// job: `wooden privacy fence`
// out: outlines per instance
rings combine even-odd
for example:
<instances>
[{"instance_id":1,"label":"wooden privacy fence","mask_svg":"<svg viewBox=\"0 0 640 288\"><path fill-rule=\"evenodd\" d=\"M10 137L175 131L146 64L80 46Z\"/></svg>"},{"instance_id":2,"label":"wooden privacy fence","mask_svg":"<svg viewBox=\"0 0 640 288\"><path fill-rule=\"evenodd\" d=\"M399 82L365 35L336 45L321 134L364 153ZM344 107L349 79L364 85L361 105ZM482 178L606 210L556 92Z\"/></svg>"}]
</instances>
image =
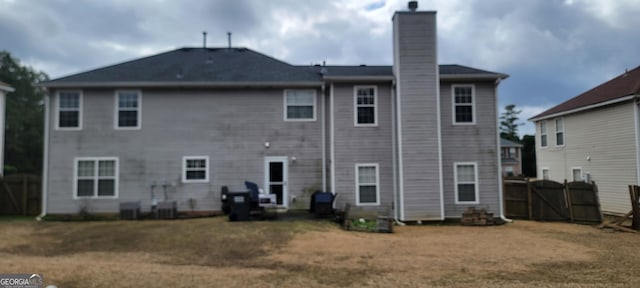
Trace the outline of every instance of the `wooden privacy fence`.
<instances>
[{"instance_id":1,"label":"wooden privacy fence","mask_svg":"<svg viewBox=\"0 0 640 288\"><path fill-rule=\"evenodd\" d=\"M0 215L38 215L41 211L41 178L37 175L18 174L14 175L0 176Z\"/></svg>"},{"instance_id":2,"label":"wooden privacy fence","mask_svg":"<svg viewBox=\"0 0 640 288\"><path fill-rule=\"evenodd\" d=\"M563 221L587 223L602 223L602 217L595 183L575 182L567 182L561 183L547 180L531 181L527 179L519 180L505 180L503 183L504 187L505 213L508 218L537 220L548 221Z\"/></svg>"}]
</instances>

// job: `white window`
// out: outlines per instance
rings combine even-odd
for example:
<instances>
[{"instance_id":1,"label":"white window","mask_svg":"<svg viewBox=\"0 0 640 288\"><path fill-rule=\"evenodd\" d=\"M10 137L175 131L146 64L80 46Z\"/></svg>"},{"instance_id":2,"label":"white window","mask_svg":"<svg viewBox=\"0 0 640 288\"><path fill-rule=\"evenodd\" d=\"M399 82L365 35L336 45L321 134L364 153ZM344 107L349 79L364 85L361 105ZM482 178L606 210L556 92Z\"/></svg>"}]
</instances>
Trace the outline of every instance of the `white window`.
<instances>
[{"instance_id":1,"label":"white window","mask_svg":"<svg viewBox=\"0 0 640 288\"><path fill-rule=\"evenodd\" d=\"M378 164L356 164L356 201L357 205L379 205L379 179Z\"/></svg>"},{"instance_id":2,"label":"white window","mask_svg":"<svg viewBox=\"0 0 640 288\"><path fill-rule=\"evenodd\" d=\"M582 172L582 168L580 167L572 167L572 171L573 181L583 181Z\"/></svg>"},{"instance_id":3,"label":"white window","mask_svg":"<svg viewBox=\"0 0 640 288\"><path fill-rule=\"evenodd\" d=\"M116 121L115 125L116 129L140 129L141 125L141 92L138 90L118 90L116 93Z\"/></svg>"},{"instance_id":4,"label":"white window","mask_svg":"<svg viewBox=\"0 0 640 288\"><path fill-rule=\"evenodd\" d=\"M74 91L64 90L57 93L57 115L56 128L62 130L78 130L82 128L82 95L81 91Z\"/></svg>"},{"instance_id":5,"label":"white window","mask_svg":"<svg viewBox=\"0 0 640 288\"><path fill-rule=\"evenodd\" d=\"M316 97L316 90L285 90L284 96L284 107L285 113L284 117L286 121L315 121L316 119L315 111Z\"/></svg>"},{"instance_id":6,"label":"white window","mask_svg":"<svg viewBox=\"0 0 640 288\"><path fill-rule=\"evenodd\" d=\"M100 157L86 158L75 158L74 173L74 198L118 198L118 159L113 157Z\"/></svg>"},{"instance_id":7,"label":"white window","mask_svg":"<svg viewBox=\"0 0 640 288\"><path fill-rule=\"evenodd\" d=\"M505 175L509 176L513 176L514 174L514 167L512 166L506 166L504 170L505 174Z\"/></svg>"},{"instance_id":8,"label":"white window","mask_svg":"<svg viewBox=\"0 0 640 288\"><path fill-rule=\"evenodd\" d=\"M564 123L563 118L558 118L555 120L556 136L556 146L564 146Z\"/></svg>"},{"instance_id":9,"label":"white window","mask_svg":"<svg viewBox=\"0 0 640 288\"><path fill-rule=\"evenodd\" d=\"M456 162L454 165L454 176L456 197L455 202L457 204L479 204L479 197L477 163L475 162Z\"/></svg>"},{"instance_id":10,"label":"white window","mask_svg":"<svg viewBox=\"0 0 640 288\"><path fill-rule=\"evenodd\" d=\"M377 126L377 86L354 86L354 114L355 126Z\"/></svg>"},{"instance_id":11,"label":"white window","mask_svg":"<svg viewBox=\"0 0 640 288\"><path fill-rule=\"evenodd\" d=\"M541 121L540 124L540 146L544 148L545 147L547 147L547 122L545 121Z\"/></svg>"},{"instance_id":12,"label":"white window","mask_svg":"<svg viewBox=\"0 0 640 288\"><path fill-rule=\"evenodd\" d=\"M187 156L183 157L182 174L182 183L205 183L209 182L209 156Z\"/></svg>"},{"instance_id":13,"label":"white window","mask_svg":"<svg viewBox=\"0 0 640 288\"><path fill-rule=\"evenodd\" d=\"M473 85L452 85L453 103L453 120L454 124L475 124L475 120L474 91L475 89Z\"/></svg>"},{"instance_id":14,"label":"white window","mask_svg":"<svg viewBox=\"0 0 640 288\"><path fill-rule=\"evenodd\" d=\"M542 178L543 180L547 180L551 179L549 177L549 168L543 168L541 170Z\"/></svg>"}]
</instances>

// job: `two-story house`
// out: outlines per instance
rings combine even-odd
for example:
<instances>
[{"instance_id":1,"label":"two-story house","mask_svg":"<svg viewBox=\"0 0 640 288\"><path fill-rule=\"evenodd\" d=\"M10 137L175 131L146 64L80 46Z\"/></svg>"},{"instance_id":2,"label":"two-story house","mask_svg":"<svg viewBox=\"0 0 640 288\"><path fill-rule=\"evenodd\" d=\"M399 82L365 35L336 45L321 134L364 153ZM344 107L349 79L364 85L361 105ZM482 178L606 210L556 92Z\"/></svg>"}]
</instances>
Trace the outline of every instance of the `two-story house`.
<instances>
[{"instance_id":1,"label":"two-story house","mask_svg":"<svg viewBox=\"0 0 640 288\"><path fill-rule=\"evenodd\" d=\"M522 174L522 153L521 151L523 146L522 144L506 139L502 138L500 139L501 147L501 158L502 176L518 176Z\"/></svg>"},{"instance_id":2,"label":"two-story house","mask_svg":"<svg viewBox=\"0 0 640 288\"><path fill-rule=\"evenodd\" d=\"M640 67L637 67L535 116L530 119L536 126L536 160L539 171L538 178L550 179L556 181L595 181L598 186L600 202L603 212L615 214L623 214L631 210L627 185L640 184L640 131L638 99L640 95Z\"/></svg>"},{"instance_id":3,"label":"two-story house","mask_svg":"<svg viewBox=\"0 0 640 288\"><path fill-rule=\"evenodd\" d=\"M411 221L456 218L469 206L482 207L500 215L502 211L499 145L497 123L497 86L506 75L458 65L437 65L436 13L412 10L393 15L393 42L394 62L392 66L302 66L292 65L246 48L183 48L41 83L47 88L43 210L47 213L75 213L82 207L98 212L117 212L119 201L142 201L143 210L150 210L152 190L177 202L181 211L220 211L220 186L240 188L244 180L256 181L268 193L275 193L280 207L291 209L308 209L310 193L321 190L337 193L336 207L341 208L347 203L364 207L389 206L397 219Z\"/></svg>"}]
</instances>

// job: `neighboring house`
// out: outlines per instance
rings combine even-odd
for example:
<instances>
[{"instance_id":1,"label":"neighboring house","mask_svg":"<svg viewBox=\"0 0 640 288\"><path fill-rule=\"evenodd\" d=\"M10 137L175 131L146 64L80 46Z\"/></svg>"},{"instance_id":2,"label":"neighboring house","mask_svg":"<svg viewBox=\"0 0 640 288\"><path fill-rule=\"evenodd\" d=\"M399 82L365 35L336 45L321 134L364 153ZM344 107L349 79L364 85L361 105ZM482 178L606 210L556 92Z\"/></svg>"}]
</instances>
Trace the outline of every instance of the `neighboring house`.
<instances>
[{"instance_id":1,"label":"neighboring house","mask_svg":"<svg viewBox=\"0 0 640 288\"><path fill-rule=\"evenodd\" d=\"M483 207L501 216L502 208L497 120L497 86L506 75L458 65L437 65L436 12L396 12L393 18L394 66L294 66L245 48L184 48L41 83L48 88L44 189L46 213L76 213L82 205L88 205L93 212L117 212L119 202L142 200L143 210L150 210L151 189L177 201L181 211L219 211L221 185L241 190L244 180L256 181L267 192L276 193L279 206L291 209L308 209L310 195L317 190L337 192L336 207L343 208L346 203L364 207L391 207L396 218L411 221L460 217L468 206Z\"/></svg>"},{"instance_id":2,"label":"neighboring house","mask_svg":"<svg viewBox=\"0 0 640 288\"><path fill-rule=\"evenodd\" d=\"M6 94L14 91L14 89L6 83L0 82L0 175L3 175L4 167L4 162L5 132L5 124Z\"/></svg>"},{"instance_id":3,"label":"neighboring house","mask_svg":"<svg viewBox=\"0 0 640 288\"><path fill-rule=\"evenodd\" d=\"M640 66L550 109L530 119L536 126L536 148L537 166L539 170L538 177L558 181L595 181L598 187L602 210L611 213L627 213L631 208L627 186L633 184L640 184L640 131L638 99L640 95Z\"/></svg>"},{"instance_id":4,"label":"neighboring house","mask_svg":"<svg viewBox=\"0 0 640 288\"><path fill-rule=\"evenodd\" d=\"M519 143L514 142L507 139L502 138L500 139L501 147L501 158L502 176L518 176L522 174L522 157L521 153L523 145Z\"/></svg>"}]
</instances>

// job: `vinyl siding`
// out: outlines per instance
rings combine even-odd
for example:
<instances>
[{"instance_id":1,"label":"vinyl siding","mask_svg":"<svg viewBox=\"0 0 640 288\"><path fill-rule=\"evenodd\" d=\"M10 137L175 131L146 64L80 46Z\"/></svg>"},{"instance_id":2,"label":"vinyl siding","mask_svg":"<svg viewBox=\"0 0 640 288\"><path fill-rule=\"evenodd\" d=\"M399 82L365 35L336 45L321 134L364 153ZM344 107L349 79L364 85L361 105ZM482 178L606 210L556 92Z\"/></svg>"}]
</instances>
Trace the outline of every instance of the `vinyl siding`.
<instances>
[{"instance_id":1,"label":"vinyl siding","mask_svg":"<svg viewBox=\"0 0 640 288\"><path fill-rule=\"evenodd\" d=\"M449 218L461 217L462 213L469 207L484 208L498 216L500 212L498 179L499 169L497 143L496 103L495 82L441 82L440 86L441 108L443 167L445 216ZM479 204L455 204L454 162L477 162L479 198ZM453 125L452 86L459 84L474 84L475 124L471 125Z\"/></svg>"},{"instance_id":2,"label":"vinyl siding","mask_svg":"<svg viewBox=\"0 0 640 288\"><path fill-rule=\"evenodd\" d=\"M402 171L398 181L401 181L403 220L437 220L442 218L440 192L440 170L438 112L438 80L436 41L436 12L401 12L394 15L394 74L396 78L398 104L399 138L399 161Z\"/></svg>"},{"instance_id":3,"label":"vinyl siding","mask_svg":"<svg viewBox=\"0 0 640 288\"><path fill-rule=\"evenodd\" d=\"M288 196L296 196L296 201L289 206L295 209L308 209L309 196L313 191L321 190L322 177L321 109L320 90L316 95L316 122L283 122L283 89L203 90L161 89L142 89L142 130L114 130L114 89L92 89L83 91L83 129L79 131L60 131L52 129L50 135L48 205L48 213L76 213L82 205L88 204L91 212L117 212L119 202L130 201L142 201L143 210L150 210L151 182L160 185L166 182L170 185L167 193L170 200L177 200L181 211L190 211L189 199L196 199L195 211L220 210L220 188L225 184L233 190L244 189L244 180L256 182L262 188L264 184L264 156L278 156L297 157L295 163L289 161ZM73 200L73 179L74 157L119 157L119 199ZM209 183L181 183L182 156L210 156ZM155 187L156 197L161 200L165 197L162 187ZM269 142L271 147L265 148L264 142ZM56 116L52 112L51 125Z\"/></svg>"},{"instance_id":4,"label":"vinyl siding","mask_svg":"<svg viewBox=\"0 0 640 288\"><path fill-rule=\"evenodd\" d=\"M602 210L606 212L625 213L630 210L629 196L627 186L637 183L637 177L635 140L634 113L635 106L631 102L627 102L564 116L565 147L556 147L555 123L553 118L548 120L548 148L539 148L540 136L536 135L536 150L538 170L542 167L548 167L550 179L561 182L565 179L572 180L572 167L581 167L583 174L589 173L598 186ZM540 126L536 123L538 131Z\"/></svg>"},{"instance_id":5,"label":"vinyl siding","mask_svg":"<svg viewBox=\"0 0 640 288\"><path fill-rule=\"evenodd\" d=\"M359 163L378 163L380 207L391 207L393 199L392 123L390 102L391 98L391 87L390 82L381 82L377 83L335 83L334 86L335 158L336 191L338 195L336 202L336 208L342 209L347 202L355 206L357 189L355 179L355 165ZM355 127L354 122L354 86L371 85L377 86L377 126L369 127Z\"/></svg>"}]
</instances>

